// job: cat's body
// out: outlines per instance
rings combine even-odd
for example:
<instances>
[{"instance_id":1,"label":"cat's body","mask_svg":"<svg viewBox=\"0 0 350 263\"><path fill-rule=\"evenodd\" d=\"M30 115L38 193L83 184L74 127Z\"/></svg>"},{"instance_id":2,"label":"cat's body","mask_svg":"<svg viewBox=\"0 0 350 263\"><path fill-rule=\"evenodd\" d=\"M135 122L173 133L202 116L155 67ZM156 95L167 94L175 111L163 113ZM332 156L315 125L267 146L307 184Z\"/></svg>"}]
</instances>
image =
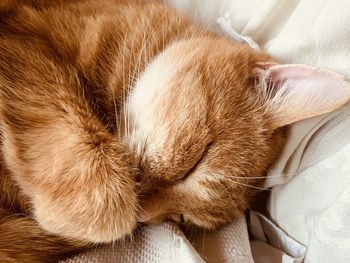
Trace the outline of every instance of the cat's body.
<instances>
[{"instance_id":1,"label":"cat's body","mask_svg":"<svg viewBox=\"0 0 350 263\"><path fill-rule=\"evenodd\" d=\"M255 52L244 46L238 46L205 30L162 4L121 1L33 1L6 1L0 4L0 117L2 137L2 156L0 184L0 261L51 261L81 250L90 244L113 241L131 233L138 221L155 222L167 218L209 228L229 222L247 208L254 192L264 182L261 178L280 152L285 136L285 125L338 107L343 101L315 109L304 107L303 97L296 102L285 92L256 90L257 72L271 71L278 81L283 82L285 70L268 63L268 56ZM285 101L300 104L305 112L295 109L288 111Z\"/></svg>"}]
</instances>

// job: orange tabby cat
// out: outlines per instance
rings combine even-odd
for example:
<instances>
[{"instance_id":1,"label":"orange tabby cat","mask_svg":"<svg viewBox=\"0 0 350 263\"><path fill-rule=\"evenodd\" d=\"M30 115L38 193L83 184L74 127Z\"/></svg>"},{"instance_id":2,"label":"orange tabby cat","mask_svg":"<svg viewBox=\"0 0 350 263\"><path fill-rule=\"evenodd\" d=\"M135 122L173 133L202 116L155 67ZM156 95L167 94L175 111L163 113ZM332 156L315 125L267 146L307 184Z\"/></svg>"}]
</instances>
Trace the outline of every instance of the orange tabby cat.
<instances>
[{"instance_id":1,"label":"orange tabby cat","mask_svg":"<svg viewBox=\"0 0 350 263\"><path fill-rule=\"evenodd\" d=\"M63 1L26 0L10 1L1 0L0 6L0 116L2 139L2 156L0 186L0 261L51 262L97 243L110 242L131 234L138 222L159 222L170 219L210 229L229 222L245 210L257 188L262 186L264 175L281 150L286 134L285 126L294 122L334 110L344 104L350 96L350 87L336 74L299 65L279 65L271 63L269 57L209 32L163 4L134 1L93 0Z\"/></svg>"}]
</instances>

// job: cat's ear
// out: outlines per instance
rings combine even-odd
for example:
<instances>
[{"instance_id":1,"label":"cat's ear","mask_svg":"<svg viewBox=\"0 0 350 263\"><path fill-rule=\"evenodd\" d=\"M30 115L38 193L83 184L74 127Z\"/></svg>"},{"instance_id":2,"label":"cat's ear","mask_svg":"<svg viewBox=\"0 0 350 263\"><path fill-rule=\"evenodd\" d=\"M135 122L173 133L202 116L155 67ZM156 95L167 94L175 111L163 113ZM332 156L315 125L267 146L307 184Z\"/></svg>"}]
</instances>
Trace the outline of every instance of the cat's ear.
<instances>
[{"instance_id":1,"label":"cat's ear","mask_svg":"<svg viewBox=\"0 0 350 263\"><path fill-rule=\"evenodd\" d=\"M350 100L350 83L345 81L343 76L336 73L309 66L296 64L282 65L271 63L259 63L257 67L260 76L259 87L266 99L267 108L273 115L275 128L291 124L298 121L330 112L341 107Z\"/></svg>"}]
</instances>

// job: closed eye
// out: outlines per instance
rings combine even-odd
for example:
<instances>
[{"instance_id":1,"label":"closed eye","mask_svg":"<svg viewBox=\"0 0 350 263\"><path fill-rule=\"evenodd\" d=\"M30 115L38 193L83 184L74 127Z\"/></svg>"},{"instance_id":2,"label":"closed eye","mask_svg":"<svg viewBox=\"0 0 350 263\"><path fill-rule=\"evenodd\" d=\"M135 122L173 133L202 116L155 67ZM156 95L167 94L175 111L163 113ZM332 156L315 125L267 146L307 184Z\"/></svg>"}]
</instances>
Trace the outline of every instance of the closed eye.
<instances>
[{"instance_id":1,"label":"closed eye","mask_svg":"<svg viewBox=\"0 0 350 263\"><path fill-rule=\"evenodd\" d=\"M187 173L182 177L177 180L178 181L182 181L187 179L196 169L206 156L213 143L214 142L209 142L200 156L197 161Z\"/></svg>"}]
</instances>

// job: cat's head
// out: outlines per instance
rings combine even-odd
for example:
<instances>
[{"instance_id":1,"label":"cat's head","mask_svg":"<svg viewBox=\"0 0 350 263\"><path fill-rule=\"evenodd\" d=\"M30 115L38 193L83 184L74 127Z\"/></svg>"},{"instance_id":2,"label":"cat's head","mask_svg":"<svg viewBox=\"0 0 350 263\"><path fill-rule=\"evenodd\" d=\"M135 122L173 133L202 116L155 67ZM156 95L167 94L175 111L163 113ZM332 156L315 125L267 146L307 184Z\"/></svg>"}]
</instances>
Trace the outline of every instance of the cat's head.
<instances>
[{"instance_id":1,"label":"cat's head","mask_svg":"<svg viewBox=\"0 0 350 263\"><path fill-rule=\"evenodd\" d=\"M237 46L224 39L195 39L174 43L149 64L136 82L126 104L126 112L127 120L124 138L136 154L140 169L139 186L142 211L140 221L155 223L168 219L182 221L209 229L230 221L246 209L252 196L263 183L263 177L280 152L286 136L285 126L295 122L331 111L343 105L350 97L350 87L336 74L300 65L278 65L270 62L269 58L244 46Z\"/></svg>"}]
</instances>

